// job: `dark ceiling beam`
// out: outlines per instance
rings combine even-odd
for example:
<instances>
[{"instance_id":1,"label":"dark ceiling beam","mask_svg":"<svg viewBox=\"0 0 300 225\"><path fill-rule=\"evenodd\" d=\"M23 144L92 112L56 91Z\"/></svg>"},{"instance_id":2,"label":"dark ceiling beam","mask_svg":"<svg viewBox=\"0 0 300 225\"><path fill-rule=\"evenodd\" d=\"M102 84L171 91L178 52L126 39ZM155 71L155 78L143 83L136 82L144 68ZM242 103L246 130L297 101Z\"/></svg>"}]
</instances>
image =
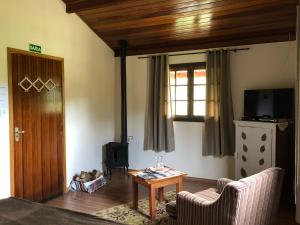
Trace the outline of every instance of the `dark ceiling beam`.
<instances>
[{"instance_id":1,"label":"dark ceiling beam","mask_svg":"<svg viewBox=\"0 0 300 225\"><path fill-rule=\"evenodd\" d=\"M69 13L76 13L87 10L98 9L102 7L104 7L108 5L122 1L123 0L87 0L85 1L73 2L69 2L65 1L66 5L66 12Z\"/></svg>"},{"instance_id":2,"label":"dark ceiling beam","mask_svg":"<svg viewBox=\"0 0 300 225\"><path fill-rule=\"evenodd\" d=\"M225 39L216 40L213 42L204 42L200 40L196 43L187 43L183 45L179 43L170 44L170 45L166 44L161 46L151 46L144 48L128 48L126 56L131 56L141 55L154 54L165 53L176 52L194 50L198 50L218 48L229 47L234 46L249 45L265 43L279 42L288 41L293 41L297 39L295 33L284 33L278 32L280 33L270 33L270 35L260 36L256 36L242 37L238 39ZM115 57L120 57L119 49L114 49Z\"/></svg>"}]
</instances>

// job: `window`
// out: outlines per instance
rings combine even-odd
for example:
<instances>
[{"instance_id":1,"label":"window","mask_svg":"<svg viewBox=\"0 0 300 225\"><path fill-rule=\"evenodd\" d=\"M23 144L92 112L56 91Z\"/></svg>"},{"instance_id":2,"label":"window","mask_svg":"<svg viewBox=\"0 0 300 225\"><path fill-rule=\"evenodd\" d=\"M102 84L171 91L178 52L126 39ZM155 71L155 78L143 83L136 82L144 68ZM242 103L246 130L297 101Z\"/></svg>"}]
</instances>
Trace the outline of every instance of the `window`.
<instances>
[{"instance_id":1,"label":"window","mask_svg":"<svg viewBox=\"0 0 300 225\"><path fill-rule=\"evenodd\" d=\"M205 110L206 88L206 63L193 63L191 64L176 64L170 65L170 78L172 109L174 116L174 121L204 121Z\"/></svg>"}]
</instances>

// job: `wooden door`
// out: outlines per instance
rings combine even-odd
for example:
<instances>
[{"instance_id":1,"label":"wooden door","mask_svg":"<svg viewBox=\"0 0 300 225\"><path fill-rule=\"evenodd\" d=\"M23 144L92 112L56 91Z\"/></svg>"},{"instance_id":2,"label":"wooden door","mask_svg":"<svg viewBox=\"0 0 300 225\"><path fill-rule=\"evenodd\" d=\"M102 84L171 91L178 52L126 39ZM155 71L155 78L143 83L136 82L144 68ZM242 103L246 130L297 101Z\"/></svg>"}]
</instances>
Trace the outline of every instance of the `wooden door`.
<instances>
[{"instance_id":1,"label":"wooden door","mask_svg":"<svg viewBox=\"0 0 300 225\"><path fill-rule=\"evenodd\" d=\"M49 57L15 50L9 50L8 58L9 62L10 96L11 110L11 137L12 151L11 160L13 165L11 174L12 190L14 196L34 201L43 201L62 194L64 189L64 127L63 104L63 60L59 58Z\"/></svg>"}]
</instances>

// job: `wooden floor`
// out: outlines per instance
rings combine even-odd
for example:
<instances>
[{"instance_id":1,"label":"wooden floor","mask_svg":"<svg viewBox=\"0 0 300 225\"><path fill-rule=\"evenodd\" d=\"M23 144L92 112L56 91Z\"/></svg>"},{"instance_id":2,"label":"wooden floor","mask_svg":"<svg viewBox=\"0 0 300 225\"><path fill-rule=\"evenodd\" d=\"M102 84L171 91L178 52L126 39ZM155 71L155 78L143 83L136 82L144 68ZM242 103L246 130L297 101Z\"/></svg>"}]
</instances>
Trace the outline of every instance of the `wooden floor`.
<instances>
[{"instance_id":1,"label":"wooden floor","mask_svg":"<svg viewBox=\"0 0 300 225\"><path fill-rule=\"evenodd\" d=\"M47 204L57 207L85 213L92 213L99 210L109 208L118 205L126 203L132 200L131 181L127 176L118 171L114 171L112 179L106 186L102 188L98 191L91 194L79 192L71 192L67 193L60 197L54 199L46 203ZM189 178L184 181L183 190L192 192L197 192L215 186L215 181L201 181ZM274 225L297 225L294 221L294 207L281 206L278 216ZM147 190L143 187L139 186L139 198L143 198L148 196ZM175 186L166 188L166 191L170 190L175 189Z\"/></svg>"}]
</instances>

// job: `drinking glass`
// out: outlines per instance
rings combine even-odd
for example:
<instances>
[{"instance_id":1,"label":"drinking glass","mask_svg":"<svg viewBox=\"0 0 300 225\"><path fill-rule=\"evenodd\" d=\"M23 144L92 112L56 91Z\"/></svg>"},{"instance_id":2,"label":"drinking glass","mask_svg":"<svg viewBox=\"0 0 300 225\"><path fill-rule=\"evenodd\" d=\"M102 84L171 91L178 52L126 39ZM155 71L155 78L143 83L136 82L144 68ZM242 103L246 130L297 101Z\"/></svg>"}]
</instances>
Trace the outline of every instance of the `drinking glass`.
<instances>
[{"instance_id":1,"label":"drinking glass","mask_svg":"<svg viewBox=\"0 0 300 225\"><path fill-rule=\"evenodd\" d=\"M155 168L158 169L159 167L159 157L157 156L155 157L156 163Z\"/></svg>"},{"instance_id":2,"label":"drinking glass","mask_svg":"<svg viewBox=\"0 0 300 225\"><path fill-rule=\"evenodd\" d=\"M162 169L164 167L163 156L160 156L159 159L159 168Z\"/></svg>"}]
</instances>

